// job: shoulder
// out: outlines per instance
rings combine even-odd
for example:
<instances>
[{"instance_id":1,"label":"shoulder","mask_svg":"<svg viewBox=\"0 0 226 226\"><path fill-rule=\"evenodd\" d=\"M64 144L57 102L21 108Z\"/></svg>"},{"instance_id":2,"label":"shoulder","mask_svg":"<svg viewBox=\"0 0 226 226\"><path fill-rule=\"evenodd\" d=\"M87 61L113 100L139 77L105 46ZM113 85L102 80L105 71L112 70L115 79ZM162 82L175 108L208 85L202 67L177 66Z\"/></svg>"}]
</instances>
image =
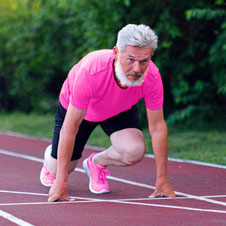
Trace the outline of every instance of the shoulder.
<instances>
[{"instance_id":1,"label":"shoulder","mask_svg":"<svg viewBox=\"0 0 226 226\"><path fill-rule=\"evenodd\" d=\"M156 78L160 77L160 73L158 68L154 63L153 61L150 61L148 67L147 72L147 76L150 80L150 78L154 79L158 79Z\"/></svg>"},{"instance_id":2,"label":"shoulder","mask_svg":"<svg viewBox=\"0 0 226 226\"><path fill-rule=\"evenodd\" d=\"M113 50L109 49L102 49L104 50L100 50L91 52L84 57L82 59L79 63L80 65L80 67L84 68L89 75L93 75L100 72L108 69L112 67L113 59Z\"/></svg>"},{"instance_id":3,"label":"shoulder","mask_svg":"<svg viewBox=\"0 0 226 226\"><path fill-rule=\"evenodd\" d=\"M150 61L147 71L147 73L144 79L143 87L146 88L150 89L151 86L152 88L154 84L158 84L159 82L161 85L162 81L161 77L158 67L152 62L154 61Z\"/></svg>"}]
</instances>

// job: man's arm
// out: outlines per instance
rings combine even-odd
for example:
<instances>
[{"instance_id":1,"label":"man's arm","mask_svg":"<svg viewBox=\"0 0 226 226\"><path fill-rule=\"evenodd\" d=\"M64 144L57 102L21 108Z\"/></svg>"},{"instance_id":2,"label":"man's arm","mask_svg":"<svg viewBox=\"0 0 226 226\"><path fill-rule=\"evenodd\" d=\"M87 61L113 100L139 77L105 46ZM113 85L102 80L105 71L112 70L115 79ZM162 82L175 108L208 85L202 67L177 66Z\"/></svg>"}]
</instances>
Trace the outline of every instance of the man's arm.
<instances>
[{"instance_id":1,"label":"man's arm","mask_svg":"<svg viewBox=\"0 0 226 226\"><path fill-rule=\"evenodd\" d=\"M53 202L63 197L64 198L68 200L72 200L71 199L67 191L68 178L69 170L70 163L73 150L75 141L75 138L86 111L85 110L81 110L74 108L70 103L65 117L65 119L63 125L61 129L58 150L57 170L56 179L54 183L49 192L49 197L48 201Z\"/></svg>"},{"instance_id":2,"label":"man's arm","mask_svg":"<svg viewBox=\"0 0 226 226\"><path fill-rule=\"evenodd\" d=\"M148 109L147 110L147 114L149 129L150 134L152 138L152 143L153 151L155 156L157 175L156 183L156 187L155 192L149 197L157 197L162 196L171 197L175 197L175 195L171 186L168 180L167 173L168 151L168 146L167 127L164 118L163 113L163 109L156 111L152 111Z\"/></svg>"}]
</instances>

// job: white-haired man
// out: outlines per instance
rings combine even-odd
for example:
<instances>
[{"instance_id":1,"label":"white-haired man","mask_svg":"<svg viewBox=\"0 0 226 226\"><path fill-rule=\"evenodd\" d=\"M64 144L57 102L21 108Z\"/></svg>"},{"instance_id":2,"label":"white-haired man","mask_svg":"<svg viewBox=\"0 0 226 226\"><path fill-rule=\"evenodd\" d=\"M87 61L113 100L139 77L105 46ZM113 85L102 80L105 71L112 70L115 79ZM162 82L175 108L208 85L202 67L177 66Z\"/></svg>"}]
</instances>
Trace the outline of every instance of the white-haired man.
<instances>
[{"instance_id":1,"label":"white-haired man","mask_svg":"<svg viewBox=\"0 0 226 226\"><path fill-rule=\"evenodd\" d=\"M83 167L89 177L89 188L91 192L98 194L109 192L109 187L106 179L106 175L111 173L105 169L109 165L118 165L129 166L135 164L143 159L145 152L145 145L142 132L140 127L136 105L141 98L144 98L146 107L150 134L152 138L152 144L155 157L157 171L156 188L154 192L150 197L164 196L169 197L175 197L174 192L168 180L167 173L168 149L167 128L163 114L163 89L161 77L158 69L151 60L152 57L157 47L157 37L153 31L149 26L129 24L119 31L118 36L117 43L113 50L102 50L91 52L86 56L71 69L62 87L59 98L60 102L56 114L54 134L52 145L46 149L44 165L41 171L40 178L43 185L51 187L48 201L52 202L62 198L69 200L71 199L68 193L68 176L75 168L90 135L98 124L110 138L112 146L105 150L99 153L94 153L83 162Z\"/></svg>"}]
</instances>

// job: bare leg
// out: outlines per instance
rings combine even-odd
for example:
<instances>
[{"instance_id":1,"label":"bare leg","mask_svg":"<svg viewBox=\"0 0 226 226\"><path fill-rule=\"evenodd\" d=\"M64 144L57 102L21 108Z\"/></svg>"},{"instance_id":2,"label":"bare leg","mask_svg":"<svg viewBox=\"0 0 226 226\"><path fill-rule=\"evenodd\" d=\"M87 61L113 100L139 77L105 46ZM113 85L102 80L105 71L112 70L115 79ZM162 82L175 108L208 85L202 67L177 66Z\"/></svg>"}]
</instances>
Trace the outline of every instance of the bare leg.
<instances>
[{"instance_id":1,"label":"bare leg","mask_svg":"<svg viewBox=\"0 0 226 226\"><path fill-rule=\"evenodd\" d=\"M57 159L54 158L50 155L52 146L50 146L52 145L48 146L46 151L45 152L44 160L44 164L46 167L48 171L52 176L56 178L57 166ZM77 165L79 160L73 160L75 161L71 161L69 171L69 173L73 172Z\"/></svg>"},{"instance_id":2,"label":"bare leg","mask_svg":"<svg viewBox=\"0 0 226 226\"><path fill-rule=\"evenodd\" d=\"M110 137L112 144L112 146L108 148L108 149L93 156L93 163L96 164L103 166L112 165L122 165L126 166L129 165L133 165L142 160L144 156L145 152L145 145L143 137L143 133L138 129L132 128L127 128L129 129L124 129L116 132L111 135Z\"/></svg>"}]
</instances>

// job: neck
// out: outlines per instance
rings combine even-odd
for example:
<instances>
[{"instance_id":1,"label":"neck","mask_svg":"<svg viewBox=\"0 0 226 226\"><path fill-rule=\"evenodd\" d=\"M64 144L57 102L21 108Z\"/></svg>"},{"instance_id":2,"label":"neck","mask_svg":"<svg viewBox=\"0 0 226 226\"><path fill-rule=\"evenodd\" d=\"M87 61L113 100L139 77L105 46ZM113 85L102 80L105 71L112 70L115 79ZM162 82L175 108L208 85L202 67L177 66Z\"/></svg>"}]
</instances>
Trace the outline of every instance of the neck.
<instances>
[{"instance_id":1,"label":"neck","mask_svg":"<svg viewBox=\"0 0 226 226\"><path fill-rule=\"evenodd\" d=\"M113 68L114 78L117 84L120 88L125 89L129 87L125 85L126 86L121 85L120 81L117 76L115 72L115 63L116 65L115 59L113 63Z\"/></svg>"},{"instance_id":2,"label":"neck","mask_svg":"<svg viewBox=\"0 0 226 226\"><path fill-rule=\"evenodd\" d=\"M129 87L125 85L126 86L121 85L120 81L117 77L117 76L116 74L115 79L117 83L120 88L125 89Z\"/></svg>"}]
</instances>

